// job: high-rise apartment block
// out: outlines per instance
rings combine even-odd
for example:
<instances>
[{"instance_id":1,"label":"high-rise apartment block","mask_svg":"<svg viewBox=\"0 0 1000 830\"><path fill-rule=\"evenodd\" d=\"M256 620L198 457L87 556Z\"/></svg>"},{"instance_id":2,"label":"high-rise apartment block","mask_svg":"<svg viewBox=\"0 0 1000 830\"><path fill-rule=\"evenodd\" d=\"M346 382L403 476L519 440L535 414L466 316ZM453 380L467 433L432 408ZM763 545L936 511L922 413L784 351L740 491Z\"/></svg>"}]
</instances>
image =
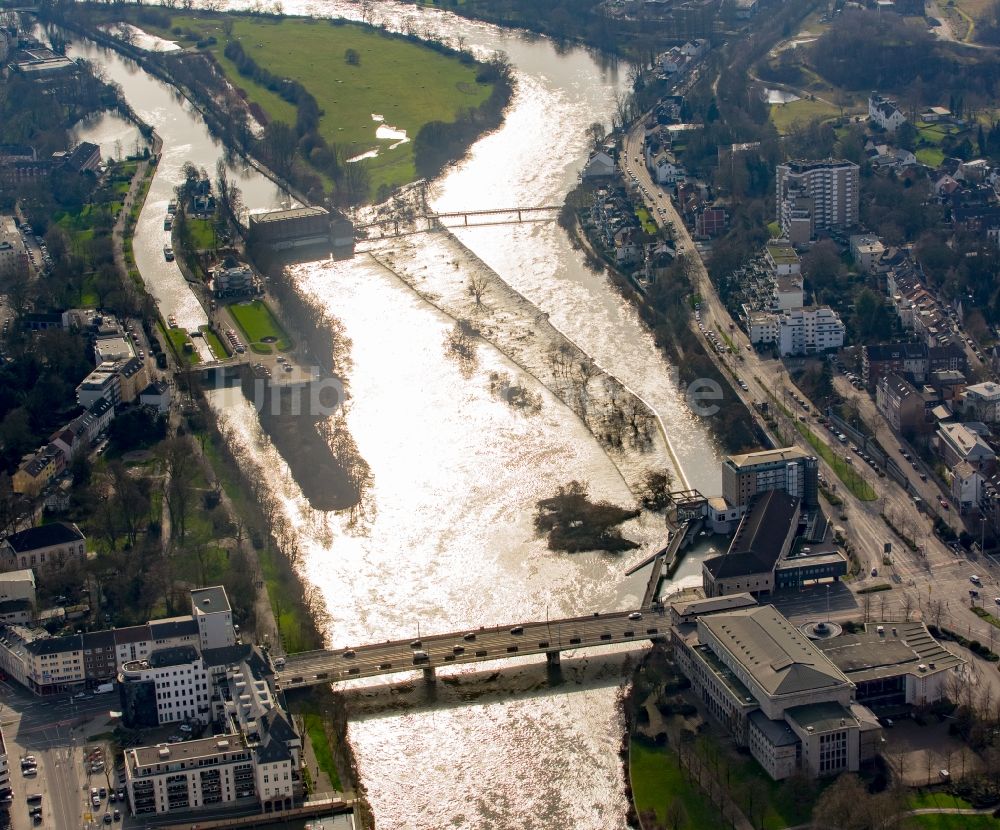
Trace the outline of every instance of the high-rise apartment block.
<instances>
[{"instance_id":1,"label":"high-rise apartment block","mask_svg":"<svg viewBox=\"0 0 1000 830\"><path fill-rule=\"evenodd\" d=\"M859 166L851 161L828 159L821 161L793 161L777 166L776 172L777 198L777 219L785 236L794 244L805 244L820 231L851 228L858 223L859 201Z\"/></svg>"}]
</instances>

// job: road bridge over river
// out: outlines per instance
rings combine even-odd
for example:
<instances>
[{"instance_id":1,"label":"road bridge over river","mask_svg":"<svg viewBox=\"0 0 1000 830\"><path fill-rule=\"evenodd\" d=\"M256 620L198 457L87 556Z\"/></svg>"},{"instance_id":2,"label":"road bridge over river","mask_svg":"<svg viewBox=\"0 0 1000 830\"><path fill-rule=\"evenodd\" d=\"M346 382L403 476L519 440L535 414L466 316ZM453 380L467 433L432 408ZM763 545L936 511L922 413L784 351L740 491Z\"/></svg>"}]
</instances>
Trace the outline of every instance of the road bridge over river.
<instances>
[{"instance_id":1,"label":"road bridge over river","mask_svg":"<svg viewBox=\"0 0 1000 830\"><path fill-rule=\"evenodd\" d=\"M400 640L369 644L336 650L319 650L288 655L283 666L277 672L277 680L283 690L348 680L422 670L428 679L433 679L436 668L511 658L544 653L552 664L558 663L561 652L575 649L666 638L668 631L668 622L663 608L655 610L629 611L594 614L590 616L530 622L425 636L417 640Z\"/></svg>"}]
</instances>

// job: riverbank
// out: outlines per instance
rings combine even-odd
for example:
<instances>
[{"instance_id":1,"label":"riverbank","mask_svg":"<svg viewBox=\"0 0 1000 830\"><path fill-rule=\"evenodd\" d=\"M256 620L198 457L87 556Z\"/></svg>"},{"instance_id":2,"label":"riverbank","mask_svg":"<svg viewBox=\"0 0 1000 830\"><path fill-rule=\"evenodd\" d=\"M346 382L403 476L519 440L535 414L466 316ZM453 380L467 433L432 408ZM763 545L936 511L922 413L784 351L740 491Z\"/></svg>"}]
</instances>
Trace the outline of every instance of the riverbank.
<instances>
[{"instance_id":1,"label":"riverbank","mask_svg":"<svg viewBox=\"0 0 1000 830\"><path fill-rule=\"evenodd\" d=\"M559 222L585 254L592 267L605 274L617 291L634 306L645 324L653 334L657 347L661 349L666 362L678 368L680 379L688 384L704 379L717 383L719 389L728 389L730 393L711 400L716 410L705 422L715 439L727 453L735 453L758 447L767 441L747 414L733 387L734 378L730 374L719 371L700 339L696 337L690 326L690 316L697 299L687 273L683 255L679 256L667 273L656 278L648 291L640 292L634 281L600 255L598 245L591 239L582 219L585 209L579 199L580 188L567 194L564 213Z\"/></svg>"}]
</instances>

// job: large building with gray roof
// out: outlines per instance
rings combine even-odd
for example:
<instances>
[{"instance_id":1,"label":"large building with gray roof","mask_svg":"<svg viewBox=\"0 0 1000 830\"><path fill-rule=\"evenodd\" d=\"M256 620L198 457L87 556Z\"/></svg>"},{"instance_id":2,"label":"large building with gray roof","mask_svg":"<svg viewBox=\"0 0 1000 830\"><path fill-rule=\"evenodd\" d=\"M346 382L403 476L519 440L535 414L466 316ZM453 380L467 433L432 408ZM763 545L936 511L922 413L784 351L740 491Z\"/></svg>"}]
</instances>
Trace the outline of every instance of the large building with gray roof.
<instances>
[{"instance_id":1,"label":"large building with gray roof","mask_svg":"<svg viewBox=\"0 0 1000 830\"><path fill-rule=\"evenodd\" d=\"M672 630L678 664L691 681L694 690L711 713L727 727L738 745L745 746L774 779L785 779L801 769L816 777L857 770L865 757L863 749L873 744L862 737L880 728L872 713L855 702L855 684L822 650L772 606L751 606L712 613L708 604L693 622L675 624Z\"/></svg>"}]
</instances>

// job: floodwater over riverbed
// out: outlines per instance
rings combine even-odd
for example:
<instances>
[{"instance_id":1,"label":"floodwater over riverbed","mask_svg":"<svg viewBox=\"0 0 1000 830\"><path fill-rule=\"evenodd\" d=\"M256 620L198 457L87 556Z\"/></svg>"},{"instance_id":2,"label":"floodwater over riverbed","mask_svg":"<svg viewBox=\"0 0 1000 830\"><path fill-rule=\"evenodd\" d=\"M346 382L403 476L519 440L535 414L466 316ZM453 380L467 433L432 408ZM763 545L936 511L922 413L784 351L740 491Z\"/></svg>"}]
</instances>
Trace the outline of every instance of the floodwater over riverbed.
<instances>
[{"instance_id":1,"label":"floodwater over riverbed","mask_svg":"<svg viewBox=\"0 0 1000 830\"><path fill-rule=\"evenodd\" d=\"M348 427L372 472L372 483L359 516L311 515L282 462L260 437L252 411L238 400L216 399L239 438L257 446L257 456L298 527L306 578L320 590L330 614L329 643L336 646L527 619L637 606L646 574L624 577L626 568L663 537L661 524L644 518L624 527L644 547L623 555L551 553L531 528L535 502L573 479L586 480L593 496L627 504L633 499L615 465L569 408L492 346L479 341L472 365L458 361L445 344L455 323L372 259L360 254L348 262L318 262L294 266L301 286L340 319L350 340ZM441 702L400 706L393 692L358 690L350 734L379 827L622 828L627 807L618 750L623 727L616 702L623 682L620 652L578 654L564 686L504 696L537 676L537 661L527 658L504 664L505 672L482 699L443 694ZM518 91L502 128L476 143L469 157L430 186L431 203L440 210L560 204L587 156L587 126L608 120L627 73L578 49L558 50L553 44L440 13L382 3L377 13L396 29L411 15L418 31L431 31L481 52L505 50L517 71ZM537 223L455 231L463 243L544 313L552 324L657 410L690 484L711 494L718 491L718 459L704 423L691 416L649 334L603 276L592 273L557 224ZM211 171L220 152L190 108L158 83L116 58L105 60L108 73L164 139L164 162L139 227L140 269L157 274L156 296L169 304L182 294L173 275L162 267L162 214L185 159ZM495 394L490 376L507 375L541 403L536 414L517 409ZM279 191L252 173L241 183L249 206L280 204ZM285 3L286 12L359 17L356 3ZM437 272L470 267L458 256L427 270L425 293L433 294ZM679 575L695 578L699 554L693 555ZM650 467L668 465L667 456L653 453Z\"/></svg>"}]
</instances>

